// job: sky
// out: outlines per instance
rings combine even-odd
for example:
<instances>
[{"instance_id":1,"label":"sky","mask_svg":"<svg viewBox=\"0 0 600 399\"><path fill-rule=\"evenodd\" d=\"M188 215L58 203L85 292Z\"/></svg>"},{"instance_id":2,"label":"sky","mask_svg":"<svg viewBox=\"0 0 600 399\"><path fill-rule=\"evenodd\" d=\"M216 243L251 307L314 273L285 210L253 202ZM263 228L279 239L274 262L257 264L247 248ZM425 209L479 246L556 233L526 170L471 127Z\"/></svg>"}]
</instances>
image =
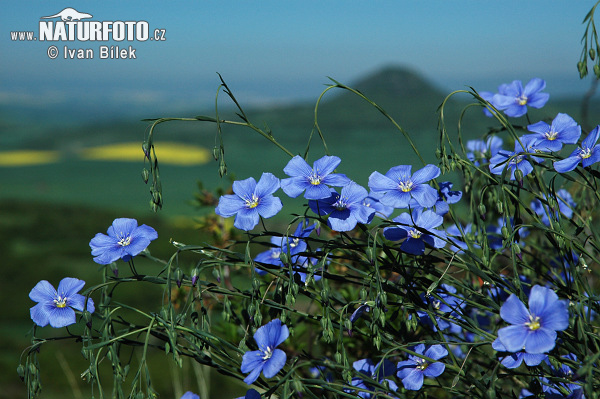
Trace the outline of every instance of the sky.
<instances>
[{"instance_id":1,"label":"sky","mask_svg":"<svg viewBox=\"0 0 600 399\"><path fill-rule=\"evenodd\" d=\"M413 68L447 92L469 86L493 92L501 83L538 77L545 78L550 95L581 94L589 87L589 81L579 82L576 65L581 53L582 21L595 2L584 0L510 0L496 1L474 0L338 0L286 0L234 1L230 0L170 1L64 1L4 1L0 19L0 108L22 107L34 110L65 106L77 111L76 117L122 116L129 112L153 116L185 109L203 108L214 104L219 72L243 104L279 104L297 101L315 101L330 76L348 85L383 67L395 65ZM12 41L10 32L31 31L39 35L39 21L59 23L59 18L40 19L55 14L67 7L94 16L81 21L147 21L151 36L155 30L166 40L128 41ZM100 59L100 45L135 49L135 59ZM69 50L92 49L94 59L65 59L65 45ZM54 45L58 51L55 60L48 57L49 47Z\"/></svg>"}]
</instances>

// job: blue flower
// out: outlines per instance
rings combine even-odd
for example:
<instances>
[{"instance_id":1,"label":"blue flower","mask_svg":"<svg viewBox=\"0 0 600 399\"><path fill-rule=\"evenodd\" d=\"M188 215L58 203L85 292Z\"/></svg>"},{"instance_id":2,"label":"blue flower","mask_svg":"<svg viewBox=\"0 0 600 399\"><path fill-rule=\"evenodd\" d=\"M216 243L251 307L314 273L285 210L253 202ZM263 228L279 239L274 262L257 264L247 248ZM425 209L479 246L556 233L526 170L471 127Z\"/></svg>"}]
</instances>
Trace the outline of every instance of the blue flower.
<instances>
[{"instance_id":1,"label":"blue flower","mask_svg":"<svg viewBox=\"0 0 600 399\"><path fill-rule=\"evenodd\" d=\"M458 227L457 225L453 225L449 226L446 230L448 238L451 238L451 244L449 250L460 254L464 253L464 250L469 248L468 247L467 243L463 241L463 232L465 237L472 234L472 224L468 223L465 227L461 225L462 231ZM473 239L471 239L473 248L480 248L479 244L475 243Z\"/></svg>"},{"instance_id":2,"label":"blue flower","mask_svg":"<svg viewBox=\"0 0 600 399\"><path fill-rule=\"evenodd\" d=\"M312 169L303 158L297 155L290 160L283 171L291 178L282 179L281 184L281 188L289 197L296 198L304 191L304 198L314 200L327 198L330 194L330 190L328 186L337 186L342 187L349 183L350 179L343 174L336 174L332 173L342 160L335 156L325 156L314 162Z\"/></svg>"},{"instance_id":3,"label":"blue flower","mask_svg":"<svg viewBox=\"0 0 600 399\"><path fill-rule=\"evenodd\" d=\"M462 191L450 191L454 183L448 182L443 182L439 184L438 197L437 201L431 209L435 211L436 214L443 216L449 212L449 204L453 204L458 202L462 197ZM409 207L412 211L416 210L425 209L415 200L417 199L412 198L409 203Z\"/></svg>"},{"instance_id":4,"label":"blue flower","mask_svg":"<svg viewBox=\"0 0 600 399\"><path fill-rule=\"evenodd\" d=\"M293 235L288 237L271 237L271 243L273 246L268 250L260 253L253 259L257 262L283 267L284 266L280 258L281 253L289 254L293 263L298 259L299 253L306 251L307 247L306 243L302 238L308 237L315 228L316 224L306 227L305 226L309 222L307 220L298 224L298 225ZM266 274L265 270L256 269L256 272L260 275Z\"/></svg>"},{"instance_id":5,"label":"blue flower","mask_svg":"<svg viewBox=\"0 0 600 399\"><path fill-rule=\"evenodd\" d=\"M285 341L289 335L289 331L286 325L282 325L280 319L275 319L265 325L257 329L254 338L258 346L259 350L246 352L243 357L241 368L242 373L250 373L243 381L249 385L257 380L261 372L267 378L271 378L277 374L285 365L287 358L285 352L275 348Z\"/></svg>"},{"instance_id":6,"label":"blue flower","mask_svg":"<svg viewBox=\"0 0 600 399\"><path fill-rule=\"evenodd\" d=\"M527 126L528 130L535 133L522 137L530 137L536 140L533 148L548 152L555 152L560 150L564 144L576 144L581 134L581 127L577 124L573 118L566 114L558 113L550 125L542 121Z\"/></svg>"},{"instance_id":7,"label":"blue flower","mask_svg":"<svg viewBox=\"0 0 600 399\"><path fill-rule=\"evenodd\" d=\"M560 189L556 194L559 211L566 217L570 219L573 214L573 210L576 206L576 204L568 191L564 189ZM530 205L532 210L540 217L542 222L547 226L550 226L549 215L553 215L553 219L558 220L559 216L558 211L550 212L547 205L543 204L539 199L534 199ZM547 197L542 193L542 197L545 201Z\"/></svg>"},{"instance_id":8,"label":"blue flower","mask_svg":"<svg viewBox=\"0 0 600 399\"><path fill-rule=\"evenodd\" d=\"M331 189L329 197L321 200L309 200L309 206L312 211L322 216L329 214L327 222L330 228L336 231L348 231L353 230L357 223L367 224L371 221L376 210L363 204L363 202L368 194L366 189L352 181L343 187L340 195L333 189Z\"/></svg>"},{"instance_id":9,"label":"blue flower","mask_svg":"<svg viewBox=\"0 0 600 399\"><path fill-rule=\"evenodd\" d=\"M376 365L369 359L362 359L354 362L353 367L355 370L369 378L377 381L381 384L386 383L390 390L396 391L398 387L394 381L386 379L385 377L392 376L396 371L396 367L393 362L389 361L388 359L384 359ZM361 377L353 377L351 383L354 387L366 390L374 391L374 388L366 382ZM359 397L367 399L371 397L371 393L363 391L358 392Z\"/></svg>"},{"instance_id":10,"label":"blue flower","mask_svg":"<svg viewBox=\"0 0 600 399\"><path fill-rule=\"evenodd\" d=\"M425 183L439 176L441 170L436 166L432 165L428 165L411 175L412 166L408 165L401 165L393 167L384 175L376 171L370 175L368 184L371 190L376 193L385 193L380 199L380 203L397 208L407 208L412 197L423 207L428 208L434 206L438 198L437 190Z\"/></svg>"},{"instance_id":11,"label":"blue flower","mask_svg":"<svg viewBox=\"0 0 600 399\"><path fill-rule=\"evenodd\" d=\"M68 277L61 280L57 290L46 280L41 281L29 292L29 297L34 301L38 303L30 309L31 318L38 326L43 327L49 324L55 328L61 328L76 323L76 315L74 309L81 311L85 309L92 314L95 309L93 300L89 297L86 304L85 296L77 293L85 286L85 281Z\"/></svg>"},{"instance_id":12,"label":"blue flower","mask_svg":"<svg viewBox=\"0 0 600 399\"><path fill-rule=\"evenodd\" d=\"M279 189L280 183L279 179L270 173L263 173L258 183L251 177L244 180L233 182L233 195L225 195L221 197L215 211L219 215L227 218L236 215L234 226L239 229L248 231L254 228L259 222L259 217L270 218L279 212L282 208L282 204L280 199L271 195Z\"/></svg>"},{"instance_id":13,"label":"blue flower","mask_svg":"<svg viewBox=\"0 0 600 399\"><path fill-rule=\"evenodd\" d=\"M431 362L419 356L409 355L409 360L399 362L398 367L397 376L401 379L405 388L409 390L418 390L422 388L424 381L424 377L435 378L441 375L445 369L445 365L441 362ZM414 352L420 355L436 360L440 360L448 355L448 351L441 345L433 345L426 349L424 344L419 344L414 348Z\"/></svg>"},{"instance_id":14,"label":"blue flower","mask_svg":"<svg viewBox=\"0 0 600 399\"><path fill-rule=\"evenodd\" d=\"M261 397L259 392L254 389L250 389L246 392L245 396L236 398L237 399L260 399Z\"/></svg>"},{"instance_id":15,"label":"blue flower","mask_svg":"<svg viewBox=\"0 0 600 399\"><path fill-rule=\"evenodd\" d=\"M382 218L387 218L394 211L393 207L385 205L380 202L380 199L383 195L383 193L378 193L370 192L368 196L363 200L363 205L375 209L375 216Z\"/></svg>"},{"instance_id":16,"label":"blue flower","mask_svg":"<svg viewBox=\"0 0 600 399\"><path fill-rule=\"evenodd\" d=\"M179 399L200 399L200 396L190 391L188 391Z\"/></svg>"},{"instance_id":17,"label":"blue flower","mask_svg":"<svg viewBox=\"0 0 600 399\"><path fill-rule=\"evenodd\" d=\"M547 359L547 354L532 354L522 351L514 353L509 353L504 356L500 359L502 365L510 369L514 369L519 367L524 361L527 366L537 366L543 361ZM498 338L492 342L492 348L499 352L507 352L505 347Z\"/></svg>"},{"instance_id":18,"label":"blue flower","mask_svg":"<svg viewBox=\"0 0 600 399\"><path fill-rule=\"evenodd\" d=\"M549 94L540 92L545 88L546 84L544 80L538 78L530 79L524 89L521 81L516 80L511 83L503 87L503 92L494 95L492 101L496 108L503 110L506 115L512 117L519 117L527 114L527 106L535 108L541 108L545 105L549 98Z\"/></svg>"},{"instance_id":19,"label":"blue flower","mask_svg":"<svg viewBox=\"0 0 600 399\"><path fill-rule=\"evenodd\" d=\"M497 175L501 175L506 167L510 173L510 180L515 180L515 172L517 169L522 172L523 176L527 175L533 171L533 167L529 161L526 153L532 153L535 151L532 147L535 143L535 138L524 136L520 138L521 142L515 140L515 148L514 152L503 150L499 150L497 154L491 158L489 168L492 173ZM539 162L542 160L538 157L530 156L534 161Z\"/></svg>"},{"instance_id":20,"label":"blue flower","mask_svg":"<svg viewBox=\"0 0 600 399\"><path fill-rule=\"evenodd\" d=\"M495 136L491 136L486 141L480 140L471 140L467 141L466 147L468 151L466 154L467 158L477 166L484 164L489 163L490 158L497 154L502 147L503 142L501 138Z\"/></svg>"},{"instance_id":21,"label":"blue flower","mask_svg":"<svg viewBox=\"0 0 600 399\"><path fill-rule=\"evenodd\" d=\"M581 385L576 384L572 382L561 382L554 380L550 381L548 378L543 378L544 388L545 395L556 395L556 397L561 397L563 391L567 391L571 395L579 390L583 393ZM577 371L572 369L569 365L562 363L557 370L546 358L546 362L552 371L553 374L558 377L570 381L577 381L579 377ZM576 355L569 353L569 354L561 356L561 358L569 360L575 363L580 363L578 360Z\"/></svg>"},{"instance_id":22,"label":"blue flower","mask_svg":"<svg viewBox=\"0 0 600 399\"><path fill-rule=\"evenodd\" d=\"M416 311L421 323L431 326L434 331L443 330L447 330L454 333L458 333L462 330L457 324L446 319L462 319L462 310L466 305L465 299L455 293L457 293L456 287L446 284L442 284L436 291L435 296L431 295L421 294L421 298L423 305L427 307L428 312L423 310Z\"/></svg>"},{"instance_id":23,"label":"blue flower","mask_svg":"<svg viewBox=\"0 0 600 399\"><path fill-rule=\"evenodd\" d=\"M501 308L500 316L512 326L501 328L498 332L498 337L508 352L518 352L523 350L528 353L535 354L546 353L554 348L557 335L557 331L565 330L569 324L569 314L567 301L559 300L557 295L551 289L536 285L531 290L529 298L529 311L515 294L511 294Z\"/></svg>"},{"instance_id":24,"label":"blue flower","mask_svg":"<svg viewBox=\"0 0 600 399\"><path fill-rule=\"evenodd\" d=\"M156 230L146 225L138 226L136 219L120 218L116 218L107 231L107 235L98 232L89 244L92 250L91 253L94 257L95 262L101 264L109 264L120 259L128 261L146 249L150 242L158 237Z\"/></svg>"},{"instance_id":25,"label":"blue flower","mask_svg":"<svg viewBox=\"0 0 600 399\"><path fill-rule=\"evenodd\" d=\"M420 255L424 253L426 244L436 248L442 248L445 244L446 232L434 229L443 223L443 217L431 211L422 211L418 210L411 213L413 214L403 213L392 220L400 225L393 227L386 227L384 230L384 237L389 240L396 241L405 239L399 248L403 251L415 255Z\"/></svg>"},{"instance_id":26,"label":"blue flower","mask_svg":"<svg viewBox=\"0 0 600 399\"><path fill-rule=\"evenodd\" d=\"M562 173L568 172L574 170L581 161L582 167L587 167L599 161L600 161L600 145L596 145L597 142L600 136L600 125L591 131L585 139L581 143L580 147L573 151L570 156L562 160L554 162L554 168L557 172Z\"/></svg>"}]
</instances>

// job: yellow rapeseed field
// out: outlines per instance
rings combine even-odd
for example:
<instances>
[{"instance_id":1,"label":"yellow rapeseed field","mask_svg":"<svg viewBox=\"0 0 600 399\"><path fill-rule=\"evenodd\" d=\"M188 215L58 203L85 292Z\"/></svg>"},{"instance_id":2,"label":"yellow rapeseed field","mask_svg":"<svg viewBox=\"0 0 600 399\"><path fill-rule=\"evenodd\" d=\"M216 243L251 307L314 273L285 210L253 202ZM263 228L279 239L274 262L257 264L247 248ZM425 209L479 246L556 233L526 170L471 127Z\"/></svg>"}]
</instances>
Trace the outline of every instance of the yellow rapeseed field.
<instances>
[{"instance_id":1,"label":"yellow rapeseed field","mask_svg":"<svg viewBox=\"0 0 600 399\"><path fill-rule=\"evenodd\" d=\"M43 164L57 162L61 155L56 151L28 150L19 150L17 151L10 151L0 152L0 167L17 167Z\"/></svg>"},{"instance_id":2,"label":"yellow rapeseed field","mask_svg":"<svg viewBox=\"0 0 600 399\"><path fill-rule=\"evenodd\" d=\"M212 157L210 151L203 147L193 145L170 142L160 142L155 148L159 163L184 166L189 166L207 163ZM142 162L144 158L142 147L140 142L114 144L84 149L81 153L81 158L89 160L102 160Z\"/></svg>"}]
</instances>

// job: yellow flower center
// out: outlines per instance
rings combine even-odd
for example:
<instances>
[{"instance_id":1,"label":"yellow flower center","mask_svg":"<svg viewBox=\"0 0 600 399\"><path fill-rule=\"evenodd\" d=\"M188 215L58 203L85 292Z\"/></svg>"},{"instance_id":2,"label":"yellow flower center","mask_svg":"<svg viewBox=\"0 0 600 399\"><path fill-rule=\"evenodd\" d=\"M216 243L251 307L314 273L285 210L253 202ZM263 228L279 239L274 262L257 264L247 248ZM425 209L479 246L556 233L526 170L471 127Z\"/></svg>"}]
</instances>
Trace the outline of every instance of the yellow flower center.
<instances>
[{"instance_id":1,"label":"yellow flower center","mask_svg":"<svg viewBox=\"0 0 600 399\"><path fill-rule=\"evenodd\" d=\"M401 191L406 192L408 192L412 190L413 186L413 182L409 180L405 181L400 181L398 185L398 187Z\"/></svg>"},{"instance_id":2,"label":"yellow flower center","mask_svg":"<svg viewBox=\"0 0 600 399\"><path fill-rule=\"evenodd\" d=\"M321 180L322 178L318 173L318 171L314 171L310 177L309 178L310 183L313 185L317 185L321 184Z\"/></svg>"},{"instance_id":3,"label":"yellow flower center","mask_svg":"<svg viewBox=\"0 0 600 399\"><path fill-rule=\"evenodd\" d=\"M67 297L62 297L59 295L55 300L54 298L54 302L57 308L65 308L67 305Z\"/></svg>"},{"instance_id":4,"label":"yellow flower center","mask_svg":"<svg viewBox=\"0 0 600 399\"><path fill-rule=\"evenodd\" d=\"M540 318L536 316L536 317L530 315L529 318L529 322L526 322L525 325L530 328L529 329L534 331L540 328L541 326L540 322Z\"/></svg>"},{"instance_id":5,"label":"yellow flower center","mask_svg":"<svg viewBox=\"0 0 600 399\"><path fill-rule=\"evenodd\" d=\"M525 95L521 95L521 96L517 98L517 100L518 104L522 106L527 104L528 99Z\"/></svg>"},{"instance_id":6,"label":"yellow flower center","mask_svg":"<svg viewBox=\"0 0 600 399\"><path fill-rule=\"evenodd\" d=\"M259 202L259 198L254 194L251 195L253 196L249 199L245 199L245 204L247 208L252 209L258 206Z\"/></svg>"},{"instance_id":7,"label":"yellow flower center","mask_svg":"<svg viewBox=\"0 0 600 399\"><path fill-rule=\"evenodd\" d=\"M409 231L409 234L411 237L416 239L421 237L422 233L416 229L413 229Z\"/></svg>"},{"instance_id":8,"label":"yellow flower center","mask_svg":"<svg viewBox=\"0 0 600 399\"><path fill-rule=\"evenodd\" d=\"M580 151L579 156L580 158L585 159L590 157L591 155L591 149L589 148L582 148Z\"/></svg>"},{"instance_id":9,"label":"yellow flower center","mask_svg":"<svg viewBox=\"0 0 600 399\"><path fill-rule=\"evenodd\" d=\"M558 134L559 133L554 131L550 130L552 131L546 133L545 135L547 140L551 140L552 141L556 139Z\"/></svg>"},{"instance_id":10,"label":"yellow flower center","mask_svg":"<svg viewBox=\"0 0 600 399\"><path fill-rule=\"evenodd\" d=\"M121 246L126 246L130 245L131 241L131 239L129 235L126 236L119 239L118 243ZM120 235L123 236L123 234Z\"/></svg>"},{"instance_id":11,"label":"yellow flower center","mask_svg":"<svg viewBox=\"0 0 600 399\"><path fill-rule=\"evenodd\" d=\"M421 371L425 370L428 366L429 365L425 359L422 359L420 358L416 360L417 366L416 368Z\"/></svg>"}]
</instances>

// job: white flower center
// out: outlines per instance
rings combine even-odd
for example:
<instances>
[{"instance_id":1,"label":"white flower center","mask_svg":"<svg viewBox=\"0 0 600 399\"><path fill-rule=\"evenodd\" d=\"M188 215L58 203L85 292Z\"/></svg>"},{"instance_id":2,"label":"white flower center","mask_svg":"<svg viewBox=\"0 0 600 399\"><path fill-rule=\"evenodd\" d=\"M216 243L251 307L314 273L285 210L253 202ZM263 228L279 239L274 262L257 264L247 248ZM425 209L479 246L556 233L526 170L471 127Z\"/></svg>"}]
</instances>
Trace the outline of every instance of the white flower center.
<instances>
[{"instance_id":1,"label":"white flower center","mask_svg":"<svg viewBox=\"0 0 600 399\"><path fill-rule=\"evenodd\" d=\"M67 306L67 302L68 298L65 296L58 295L56 299L53 300L57 308L64 308Z\"/></svg>"},{"instance_id":2,"label":"white flower center","mask_svg":"<svg viewBox=\"0 0 600 399\"><path fill-rule=\"evenodd\" d=\"M516 98L518 104L522 106L527 104L528 100L528 98L524 95L522 95Z\"/></svg>"},{"instance_id":3,"label":"white flower center","mask_svg":"<svg viewBox=\"0 0 600 399\"><path fill-rule=\"evenodd\" d=\"M545 136L547 140L551 140L552 141L556 139L559 133L552 130L548 131L550 132L545 133Z\"/></svg>"},{"instance_id":4,"label":"white flower center","mask_svg":"<svg viewBox=\"0 0 600 399\"><path fill-rule=\"evenodd\" d=\"M122 233L118 236L120 237L118 243L118 245L122 246L126 246L130 245L131 241L131 237L127 234Z\"/></svg>"},{"instance_id":5,"label":"white flower center","mask_svg":"<svg viewBox=\"0 0 600 399\"><path fill-rule=\"evenodd\" d=\"M245 205L248 209L252 209L258 206L259 202L259 198L255 195L257 194L252 194L251 198L246 198L245 201Z\"/></svg>"},{"instance_id":6,"label":"white flower center","mask_svg":"<svg viewBox=\"0 0 600 399\"><path fill-rule=\"evenodd\" d=\"M417 367L416 367L417 369L422 371L426 369L428 366L429 365L425 359L419 358L417 360L416 358Z\"/></svg>"},{"instance_id":7,"label":"white flower center","mask_svg":"<svg viewBox=\"0 0 600 399\"><path fill-rule=\"evenodd\" d=\"M411 237L417 239L421 237L422 233L416 229L413 229L408 232L408 233Z\"/></svg>"},{"instance_id":8,"label":"white flower center","mask_svg":"<svg viewBox=\"0 0 600 399\"><path fill-rule=\"evenodd\" d=\"M405 181L400 181L398 185L398 187L401 191L406 192L410 192L412 189L414 184L413 183L411 180L407 180Z\"/></svg>"},{"instance_id":9,"label":"white flower center","mask_svg":"<svg viewBox=\"0 0 600 399\"><path fill-rule=\"evenodd\" d=\"M529 321L524 324L531 330L534 331L540 328L541 326L540 322L540 318L537 316L533 317L535 316L530 315L529 317Z\"/></svg>"},{"instance_id":10,"label":"white flower center","mask_svg":"<svg viewBox=\"0 0 600 399\"><path fill-rule=\"evenodd\" d=\"M271 258L276 259L280 258L281 250L275 249L271 251Z\"/></svg>"},{"instance_id":11,"label":"white flower center","mask_svg":"<svg viewBox=\"0 0 600 399\"><path fill-rule=\"evenodd\" d=\"M581 148L579 153L579 157L583 159L589 158L591 155L591 149L589 148Z\"/></svg>"},{"instance_id":12,"label":"white flower center","mask_svg":"<svg viewBox=\"0 0 600 399\"><path fill-rule=\"evenodd\" d=\"M322 176L319 175L318 171L313 171L313 172L309 177L309 182L313 185L317 185L321 184Z\"/></svg>"},{"instance_id":13,"label":"white flower center","mask_svg":"<svg viewBox=\"0 0 600 399\"><path fill-rule=\"evenodd\" d=\"M273 349L271 347L267 346L268 347L264 350L261 350L264 356L262 358L263 360L267 360L272 357L273 353Z\"/></svg>"},{"instance_id":14,"label":"white flower center","mask_svg":"<svg viewBox=\"0 0 600 399\"><path fill-rule=\"evenodd\" d=\"M346 204L347 198L342 197L338 197L340 198L333 204L333 208L334 207L339 211L345 210L347 207L347 202Z\"/></svg>"},{"instance_id":15,"label":"white flower center","mask_svg":"<svg viewBox=\"0 0 600 399\"><path fill-rule=\"evenodd\" d=\"M523 160L524 156L525 155L519 155L515 157L510 160L509 164L514 164L514 165L518 164Z\"/></svg>"}]
</instances>

